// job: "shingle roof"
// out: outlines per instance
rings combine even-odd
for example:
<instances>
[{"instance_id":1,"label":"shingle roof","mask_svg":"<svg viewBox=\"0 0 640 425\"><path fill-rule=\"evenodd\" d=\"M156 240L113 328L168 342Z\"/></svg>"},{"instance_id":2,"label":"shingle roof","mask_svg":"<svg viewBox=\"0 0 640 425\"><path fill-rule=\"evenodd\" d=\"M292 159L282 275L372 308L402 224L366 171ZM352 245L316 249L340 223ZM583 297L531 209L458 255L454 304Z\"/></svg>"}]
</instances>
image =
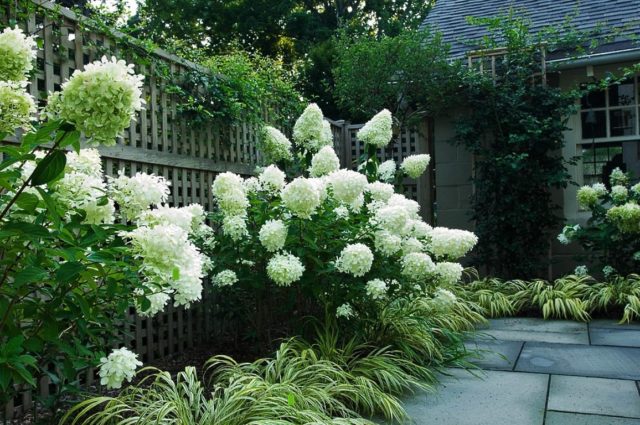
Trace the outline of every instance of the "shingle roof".
<instances>
[{"instance_id":1,"label":"shingle roof","mask_svg":"<svg viewBox=\"0 0 640 425\"><path fill-rule=\"evenodd\" d=\"M608 27L621 27L630 28L633 33L640 34L640 0L475 0L436 0L435 5L423 23L422 28L429 26L438 29L443 35L444 41L451 45L451 56L455 58L463 57L466 52L474 48L464 42L479 39L487 33L483 27L469 25L466 21L466 16L481 17L491 17L506 12L512 6L517 13L528 18L531 22L531 30L535 32L546 26L561 24L567 15L574 16L572 23L578 30L586 30L595 28L599 24L604 24Z\"/></svg>"}]
</instances>

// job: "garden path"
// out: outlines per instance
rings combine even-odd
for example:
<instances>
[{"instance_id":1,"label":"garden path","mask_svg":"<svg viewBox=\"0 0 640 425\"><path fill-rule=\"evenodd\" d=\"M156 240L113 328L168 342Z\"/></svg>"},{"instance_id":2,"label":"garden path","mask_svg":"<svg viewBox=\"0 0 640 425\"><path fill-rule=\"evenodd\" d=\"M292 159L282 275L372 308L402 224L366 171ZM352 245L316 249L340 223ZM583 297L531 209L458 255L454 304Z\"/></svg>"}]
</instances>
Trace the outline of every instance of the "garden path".
<instances>
[{"instance_id":1,"label":"garden path","mask_svg":"<svg viewBox=\"0 0 640 425\"><path fill-rule=\"evenodd\" d=\"M469 348L481 350L482 356L473 360L482 370L473 375L461 369L449 369L436 393L421 393L405 399L405 407L417 425L640 425L640 325L618 325L615 321L597 320L589 324L567 321L548 321L530 318L493 319L475 340L467 343Z\"/></svg>"}]
</instances>

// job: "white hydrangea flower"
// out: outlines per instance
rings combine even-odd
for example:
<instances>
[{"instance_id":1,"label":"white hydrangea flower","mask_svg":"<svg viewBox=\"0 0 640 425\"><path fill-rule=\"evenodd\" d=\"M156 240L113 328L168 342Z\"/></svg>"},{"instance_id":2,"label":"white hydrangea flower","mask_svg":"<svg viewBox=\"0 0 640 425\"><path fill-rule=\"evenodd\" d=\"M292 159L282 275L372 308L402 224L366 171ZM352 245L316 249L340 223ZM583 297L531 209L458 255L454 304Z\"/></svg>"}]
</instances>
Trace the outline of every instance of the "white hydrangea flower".
<instances>
[{"instance_id":1,"label":"white hydrangea flower","mask_svg":"<svg viewBox=\"0 0 640 425\"><path fill-rule=\"evenodd\" d=\"M325 146L312 156L311 166L309 169L310 176L317 177L327 175L339 169L340 165L339 159L334 150L331 146Z\"/></svg>"},{"instance_id":2,"label":"white hydrangea flower","mask_svg":"<svg viewBox=\"0 0 640 425\"><path fill-rule=\"evenodd\" d=\"M457 297L450 291L446 289L442 288L438 288L434 295L434 301L439 307L444 308L451 308L457 301Z\"/></svg>"},{"instance_id":3,"label":"white hydrangea flower","mask_svg":"<svg viewBox=\"0 0 640 425\"><path fill-rule=\"evenodd\" d=\"M588 274L588 269L586 265L578 265L574 270L574 274L577 276L587 276Z\"/></svg>"},{"instance_id":4,"label":"white hydrangea flower","mask_svg":"<svg viewBox=\"0 0 640 425\"><path fill-rule=\"evenodd\" d=\"M224 172L216 176L212 186L212 193L217 202L220 209L225 215L245 215L249 202L245 191L244 180L239 176L231 172Z\"/></svg>"},{"instance_id":5,"label":"white hydrangea flower","mask_svg":"<svg viewBox=\"0 0 640 425\"><path fill-rule=\"evenodd\" d=\"M328 195L327 190L327 175L322 177L313 177L308 179L315 187L319 197L320 203L323 203L326 199Z\"/></svg>"},{"instance_id":6,"label":"white hydrangea flower","mask_svg":"<svg viewBox=\"0 0 640 425\"><path fill-rule=\"evenodd\" d=\"M162 177L138 172L132 177L128 177L124 175L123 171L120 171L117 178L108 177L109 181L109 191L112 197L119 206L121 214L128 220L132 221L142 212L152 206L156 206L166 202L169 194L169 182Z\"/></svg>"},{"instance_id":7,"label":"white hydrangea flower","mask_svg":"<svg viewBox=\"0 0 640 425\"><path fill-rule=\"evenodd\" d=\"M159 225L152 227L142 226L122 235L129 240L132 251L136 258L142 258L141 271L150 287L168 288L173 292L176 305L188 305L200 298L202 290L203 266L204 262L202 256L195 246L188 239L188 234L180 227L172 225Z\"/></svg>"},{"instance_id":8,"label":"white hydrangea flower","mask_svg":"<svg viewBox=\"0 0 640 425\"><path fill-rule=\"evenodd\" d=\"M150 303L150 307L146 310L142 310L141 306L136 302L136 312L139 316L144 317L152 317L161 312L164 311L165 308L170 299L170 295L164 292L157 292L146 295L146 297Z\"/></svg>"},{"instance_id":9,"label":"white hydrangea flower","mask_svg":"<svg viewBox=\"0 0 640 425\"><path fill-rule=\"evenodd\" d=\"M249 177L243 181L244 191L245 193L250 194L254 194L258 192L262 189L259 179L256 177Z\"/></svg>"},{"instance_id":10,"label":"white hydrangea flower","mask_svg":"<svg viewBox=\"0 0 640 425\"><path fill-rule=\"evenodd\" d=\"M468 231L457 229L451 229L443 227L436 227L431 230L430 235L431 239L428 248L431 253L437 258L442 258L457 259L466 255L476 244L478 240L477 236L473 233Z\"/></svg>"},{"instance_id":11,"label":"white hydrangea flower","mask_svg":"<svg viewBox=\"0 0 640 425\"><path fill-rule=\"evenodd\" d=\"M364 202L365 200L363 195L362 194L356 198L350 203L347 205L350 211L354 212L352 213L357 213L361 211L362 207L364 206Z\"/></svg>"},{"instance_id":12,"label":"white hydrangea flower","mask_svg":"<svg viewBox=\"0 0 640 425\"><path fill-rule=\"evenodd\" d=\"M378 170L378 179L384 182L389 182L394 180L396 172L396 165L395 161L390 159L390 160L385 161L379 165Z\"/></svg>"},{"instance_id":13,"label":"white hydrangea flower","mask_svg":"<svg viewBox=\"0 0 640 425\"><path fill-rule=\"evenodd\" d=\"M402 265L401 274L410 280L419 281L428 278L431 274L435 272L435 265L432 260L427 254L415 252L417 253L411 253L403 256L401 261Z\"/></svg>"},{"instance_id":14,"label":"white hydrangea flower","mask_svg":"<svg viewBox=\"0 0 640 425\"><path fill-rule=\"evenodd\" d=\"M321 147L332 144L332 140L327 136L330 136L330 127L328 135L327 129L322 112L316 103L310 103L294 124L293 135L294 141L306 149L312 152L317 152Z\"/></svg>"},{"instance_id":15,"label":"white hydrangea flower","mask_svg":"<svg viewBox=\"0 0 640 425\"><path fill-rule=\"evenodd\" d=\"M349 303L347 303L340 305L336 310L336 317L338 318L342 318L349 319L355 316L355 315L354 311L352 307Z\"/></svg>"},{"instance_id":16,"label":"white hydrangea flower","mask_svg":"<svg viewBox=\"0 0 640 425\"><path fill-rule=\"evenodd\" d=\"M557 240L563 245L567 245L571 242L570 241L567 236L563 233L561 233L557 235Z\"/></svg>"},{"instance_id":17,"label":"white hydrangea flower","mask_svg":"<svg viewBox=\"0 0 640 425\"><path fill-rule=\"evenodd\" d=\"M261 228L259 232L259 240L268 252L274 252L280 250L284 247L288 231L288 230L285 224L282 220L268 220Z\"/></svg>"},{"instance_id":18,"label":"white hydrangea flower","mask_svg":"<svg viewBox=\"0 0 640 425\"><path fill-rule=\"evenodd\" d=\"M378 299L382 299L386 297L388 288L387 284L383 280L379 279L374 279L367 282L366 287L366 294L374 300Z\"/></svg>"},{"instance_id":19,"label":"white hydrangea flower","mask_svg":"<svg viewBox=\"0 0 640 425\"><path fill-rule=\"evenodd\" d=\"M27 93L24 84L0 81L0 133L5 133L13 135L18 128L29 130L36 111L35 101L31 95ZM0 55L0 63L3 61Z\"/></svg>"},{"instance_id":20,"label":"white hydrangea flower","mask_svg":"<svg viewBox=\"0 0 640 425\"><path fill-rule=\"evenodd\" d=\"M137 223L140 226L147 226L152 227L158 225L167 225L172 224L181 228L186 232L191 232L193 223L193 216L191 211L186 208L179 208L169 207L165 205L161 205L156 209L144 211L138 216Z\"/></svg>"},{"instance_id":21,"label":"white hydrangea flower","mask_svg":"<svg viewBox=\"0 0 640 425\"><path fill-rule=\"evenodd\" d=\"M366 190L370 195L373 200L383 202L387 202L394 193L394 188L391 184L380 182L375 182L371 183L367 183Z\"/></svg>"},{"instance_id":22,"label":"white hydrangea flower","mask_svg":"<svg viewBox=\"0 0 640 425\"><path fill-rule=\"evenodd\" d=\"M611 197L614 202L618 204L626 201L628 197L628 191L626 187L621 185L616 185L611 187Z\"/></svg>"},{"instance_id":23,"label":"white hydrangea flower","mask_svg":"<svg viewBox=\"0 0 640 425\"><path fill-rule=\"evenodd\" d=\"M400 235L404 233L409 219L409 215L406 210L406 209L400 206L386 206L378 209L375 213L375 220L381 228L393 234Z\"/></svg>"},{"instance_id":24,"label":"white hydrangea flower","mask_svg":"<svg viewBox=\"0 0 640 425\"><path fill-rule=\"evenodd\" d=\"M341 252L336 262L336 269L341 272L350 274L356 277L364 276L371 268L374 258L373 254L367 246L361 243L348 244Z\"/></svg>"},{"instance_id":25,"label":"white hydrangea flower","mask_svg":"<svg viewBox=\"0 0 640 425\"><path fill-rule=\"evenodd\" d=\"M340 205L334 209L334 212L339 219L344 219L348 217L349 215L349 210L346 206L342 205Z\"/></svg>"},{"instance_id":26,"label":"white hydrangea flower","mask_svg":"<svg viewBox=\"0 0 640 425\"><path fill-rule=\"evenodd\" d=\"M598 182L591 185L592 188L600 199L608 194L608 190L605 184L604 183L600 183Z\"/></svg>"},{"instance_id":27,"label":"white hydrangea flower","mask_svg":"<svg viewBox=\"0 0 640 425\"><path fill-rule=\"evenodd\" d=\"M328 177L329 184L332 190L333 197L340 202L348 205L354 202L363 192L368 183L365 175L351 170L342 169L331 173Z\"/></svg>"},{"instance_id":28,"label":"white hydrangea flower","mask_svg":"<svg viewBox=\"0 0 640 425\"><path fill-rule=\"evenodd\" d=\"M197 203L193 203L181 208L187 211L191 214L192 220L192 226L189 232L193 233L197 229L204 223L206 216L205 210L201 205Z\"/></svg>"},{"instance_id":29,"label":"white hydrangea flower","mask_svg":"<svg viewBox=\"0 0 640 425\"><path fill-rule=\"evenodd\" d=\"M407 198L401 194L393 194L387 202L388 205L393 206L398 206L404 208L407 212L411 218L418 219L419 215L420 205L416 201Z\"/></svg>"},{"instance_id":30,"label":"white hydrangea flower","mask_svg":"<svg viewBox=\"0 0 640 425\"><path fill-rule=\"evenodd\" d=\"M120 389L125 378L130 383L138 366L142 366L142 362L137 359L137 355L124 347L119 349L115 349L106 357L101 358L99 369L100 383L110 389Z\"/></svg>"},{"instance_id":31,"label":"white hydrangea flower","mask_svg":"<svg viewBox=\"0 0 640 425\"><path fill-rule=\"evenodd\" d=\"M267 268L267 274L278 286L288 286L300 279L305 270L305 268L299 258L289 253L278 253L268 261Z\"/></svg>"},{"instance_id":32,"label":"white hydrangea flower","mask_svg":"<svg viewBox=\"0 0 640 425\"><path fill-rule=\"evenodd\" d=\"M381 253L384 257L388 257L396 253L401 249L402 245L402 241L401 237L391 233L387 231L379 231L375 233L374 244L376 251Z\"/></svg>"},{"instance_id":33,"label":"white hydrangea flower","mask_svg":"<svg viewBox=\"0 0 640 425\"><path fill-rule=\"evenodd\" d=\"M84 222L90 224L112 224L115 220L115 207L113 202L110 198L103 206L100 201L107 194L107 187L101 175L97 176L93 174L85 174L80 172L72 171L67 167L62 178L54 183L55 190L54 197L60 202L65 205L68 211L64 218L69 219L76 209L84 210L86 214Z\"/></svg>"},{"instance_id":34,"label":"white hydrangea flower","mask_svg":"<svg viewBox=\"0 0 640 425\"><path fill-rule=\"evenodd\" d=\"M261 185L263 189L273 193L278 192L285 186L286 180L286 174L275 165L271 165L266 167L259 176L259 180Z\"/></svg>"},{"instance_id":35,"label":"white hydrangea flower","mask_svg":"<svg viewBox=\"0 0 640 425\"><path fill-rule=\"evenodd\" d=\"M66 170L91 176L101 178L103 177L103 171L101 157L99 151L93 148L89 148L87 149L81 149L79 153L71 151L66 154Z\"/></svg>"},{"instance_id":36,"label":"white hydrangea flower","mask_svg":"<svg viewBox=\"0 0 640 425\"><path fill-rule=\"evenodd\" d=\"M238 282L238 278L235 272L231 270L227 269L218 273L213 277L212 282L214 285L219 287L230 286Z\"/></svg>"},{"instance_id":37,"label":"white hydrangea flower","mask_svg":"<svg viewBox=\"0 0 640 425\"><path fill-rule=\"evenodd\" d=\"M296 216L307 219L310 218L320 204L320 196L316 184L311 179L307 179L303 177L298 177L285 186L281 193L281 196L284 206Z\"/></svg>"},{"instance_id":38,"label":"white hydrangea flower","mask_svg":"<svg viewBox=\"0 0 640 425\"><path fill-rule=\"evenodd\" d=\"M410 219L407 225L408 233L412 236L419 239L423 239L428 237L432 229L430 225L421 220L417 219Z\"/></svg>"},{"instance_id":39,"label":"white hydrangea flower","mask_svg":"<svg viewBox=\"0 0 640 425\"><path fill-rule=\"evenodd\" d=\"M385 147L390 141L392 137L392 126L393 122L391 113L388 109L383 109L364 125L357 133L357 138L367 144L375 146L379 148Z\"/></svg>"},{"instance_id":40,"label":"white hydrangea flower","mask_svg":"<svg viewBox=\"0 0 640 425\"><path fill-rule=\"evenodd\" d=\"M626 173L622 171L619 167L617 167L611 172L610 177L610 181L612 186L620 185L625 186L628 184L628 177Z\"/></svg>"},{"instance_id":41,"label":"white hydrangea flower","mask_svg":"<svg viewBox=\"0 0 640 425\"><path fill-rule=\"evenodd\" d=\"M117 137L127 128L143 106L142 94L143 76L135 74L132 63L128 65L123 61L104 57L100 60L86 65L83 71L76 70L68 81L62 85L62 91L50 96L49 105L49 113L58 116L71 123L89 138L89 143L107 145L115 145Z\"/></svg>"},{"instance_id":42,"label":"white hydrangea flower","mask_svg":"<svg viewBox=\"0 0 640 425\"><path fill-rule=\"evenodd\" d=\"M410 177L415 179L421 176L426 170L430 161L430 156L427 154L419 154L415 155L411 155L405 158L402 163L400 168Z\"/></svg>"},{"instance_id":43,"label":"white hydrangea flower","mask_svg":"<svg viewBox=\"0 0 640 425\"><path fill-rule=\"evenodd\" d=\"M274 162L283 161L290 161L292 157L291 149L292 145L288 138L276 128L269 126L265 126L263 130L262 148L269 159Z\"/></svg>"},{"instance_id":44,"label":"white hydrangea flower","mask_svg":"<svg viewBox=\"0 0 640 425\"><path fill-rule=\"evenodd\" d=\"M410 237L402 240L402 253L406 255L407 254L415 252L421 252L424 250L424 246L422 242L416 238Z\"/></svg>"},{"instance_id":45,"label":"white hydrangea flower","mask_svg":"<svg viewBox=\"0 0 640 425\"><path fill-rule=\"evenodd\" d=\"M461 264L452 262L441 262L436 264L436 273L440 279L441 283L446 284L454 285L462 278L463 268Z\"/></svg>"},{"instance_id":46,"label":"white hydrangea flower","mask_svg":"<svg viewBox=\"0 0 640 425\"><path fill-rule=\"evenodd\" d=\"M33 63L36 58L37 49L37 45L34 38L26 36L21 29L16 26L15 28L5 28L0 35L0 81L13 81L15 82L27 80L27 75L33 68Z\"/></svg>"},{"instance_id":47,"label":"white hydrangea flower","mask_svg":"<svg viewBox=\"0 0 640 425\"><path fill-rule=\"evenodd\" d=\"M246 220L244 216L224 216L222 224L222 231L224 235L230 237L234 242L238 242L249 234L247 229Z\"/></svg>"}]
</instances>

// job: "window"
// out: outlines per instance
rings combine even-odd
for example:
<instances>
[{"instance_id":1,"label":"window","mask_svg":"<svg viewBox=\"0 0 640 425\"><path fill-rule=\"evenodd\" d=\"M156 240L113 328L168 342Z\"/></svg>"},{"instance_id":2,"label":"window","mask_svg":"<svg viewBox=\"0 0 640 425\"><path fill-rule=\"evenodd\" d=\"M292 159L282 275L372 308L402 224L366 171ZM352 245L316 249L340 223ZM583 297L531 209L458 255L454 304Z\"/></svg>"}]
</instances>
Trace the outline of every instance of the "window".
<instances>
[{"instance_id":1,"label":"window","mask_svg":"<svg viewBox=\"0 0 640 425\"><path fill-rule=\"evenodd\" d=\"M638 161L638 149L640 142L639 108L640 86L639 76L636 76L603 90L593 92L581 99L581 136L582 142L579 148L582 155L582 172L584 184L591 184L597 182L608 182L608 174L616 167L635 171L640 165ZM634 164L627 164L630 160Z\"/></svg>"}]
</instances>

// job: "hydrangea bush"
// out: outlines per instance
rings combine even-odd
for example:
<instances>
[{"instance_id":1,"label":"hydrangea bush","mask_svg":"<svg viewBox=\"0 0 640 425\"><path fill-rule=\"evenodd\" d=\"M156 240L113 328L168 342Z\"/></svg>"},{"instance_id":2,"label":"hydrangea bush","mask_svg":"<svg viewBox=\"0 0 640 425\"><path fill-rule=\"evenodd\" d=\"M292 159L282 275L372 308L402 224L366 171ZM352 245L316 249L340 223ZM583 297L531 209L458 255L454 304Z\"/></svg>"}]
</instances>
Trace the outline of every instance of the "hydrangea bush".
<instances>
[{"instance_id":1,"label":"hydrangea bush","mask_svg":"<svg viewBox=\"0 0 640 425\"><path fill-rule=\"evenodd\" d=\"M50 100L37 123L35 102L26 90L26 77L33 65L35 42L17 29L7 29L0 36L0 140L22 128L19 143L0 145L0 233L2 240L0 261L0 406L12 397L20 384L35 386L44 375L56 383L57 392L50 401L78 385L77 375L88 368L100 365L101 383L111 388L119 388L125 378L130 380L139 362L135 354L122 347L105 356L104 349L121 342L127 313L132 306L143 316L150 316L163 310L169 302L187 307L201 298L203 278L209 261L190 240L199 240L205 247L212 230L204 225L205 211L198 205L170 209L166 204L170 184L162 177L140 173L130 177L122 172L112 179L104 176L101 157L95 148L81 149L81 135L92 145L112 145L142 107L141 90L142 79L123 61L102 59L75 72L59 92L50 94ZM228 276L219 281L233 282Z\"/></svg>"},{"instance_id":2,"label":"hydrangea bush","mask_svg":"<svg viewBox=\"0 0 640 425\"><path fill-rule=\"evenodd\" d=\"M632 184L629 176L617 168L611 172L609 180L611 184L610 190L602 183L596 183L592 185L580 187L577 192L577 200L581 209L590 213L590 217L585 225L575 224L565 226L558 239L562 244L567 244L573 241L581 245L587 253L589 262L598 263L600 270L592 270L593 275L603 274L605 278L610 278L617 274L626 275L637 270L640 260L640 183ZM581 268L580 272L586 274L587 270Z\"/></svg>"},{"instance_id":3,"label":"hydrangea bush","mask_svg":"<svg viewBox=\"0 0 640 425\"><path fill-rule=\"evenodd\" d=\"M392 160L379 166L374 150L389 143L392 137L392 116L387 110L379 113L359 131L358 137L367 144L368 153L356 167L359 171L340 168L321 110L312 103L295 123L292 142L275 129L266 129L263 148L270 149L265 156L277 160L279 167L272 163L262 169L257 177L245 179L229 172L218 175L212 185L217 208L210 217L221 230L214 245L203 249L212 260L213 285L229 299L236 293L241 301L254 300L241 314L243 318L255 316L255 325L260 327L273 318L274 311L263 312L270 306L281 311L286 319L311 313L343 321L377 314L375 306L400 297L428 296L429 288L457 283L462 273L462 266L455 262L472 249L477 240L472 232L430 226L421 218L419 203L399 193L389 181L394 182L406 175L416 179L427 169L429 155L417 155L406 158L400 168ZM233 229L226 225L233 221Z\"/></svg>"}]
</instances>

